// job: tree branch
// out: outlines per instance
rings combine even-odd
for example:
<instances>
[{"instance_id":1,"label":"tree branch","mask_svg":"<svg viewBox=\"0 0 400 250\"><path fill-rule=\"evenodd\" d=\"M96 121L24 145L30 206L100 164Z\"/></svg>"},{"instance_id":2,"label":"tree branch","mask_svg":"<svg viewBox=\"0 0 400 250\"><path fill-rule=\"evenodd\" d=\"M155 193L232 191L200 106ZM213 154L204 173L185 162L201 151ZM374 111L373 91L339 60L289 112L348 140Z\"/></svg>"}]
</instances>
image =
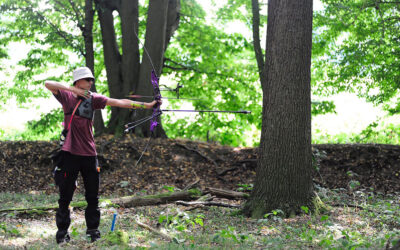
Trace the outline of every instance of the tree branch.
<instances>
[{"instance_id":1,"label":"tree branch","mask_svg":"<svg viewBox=\"0 0 400 250\"><path fill-rule=\"evenodd\" d=\"M265 63L263 57L264 56L261 48L260 41L259 27L260 25L259 4L258 0L252 0L252 10L253 18L252 16L253 23L252 21L253 37L253 44L256 58L258 67L258 70L261 82L263 82L264 81L264 77L263 72Z\"/></svg>"},{"instance_id":2,"label":"tree branch","mask_svg":"<svg viewBox=\"0 0 400 250\"><path fill-rule=\"evenodd\" d=\"M225 78L232 78L236 80L235 76L233 75L223 74L212 72L199 70L194 67L188 66L181 63L176 62L168 58L164 58L164 61L163 68L167 68L176 71L192 71L197 73L209 75L218 76ZM176 67L169 65L168 65L164 63L169 61L181 67Z\"/></svg>"}]
</instances>

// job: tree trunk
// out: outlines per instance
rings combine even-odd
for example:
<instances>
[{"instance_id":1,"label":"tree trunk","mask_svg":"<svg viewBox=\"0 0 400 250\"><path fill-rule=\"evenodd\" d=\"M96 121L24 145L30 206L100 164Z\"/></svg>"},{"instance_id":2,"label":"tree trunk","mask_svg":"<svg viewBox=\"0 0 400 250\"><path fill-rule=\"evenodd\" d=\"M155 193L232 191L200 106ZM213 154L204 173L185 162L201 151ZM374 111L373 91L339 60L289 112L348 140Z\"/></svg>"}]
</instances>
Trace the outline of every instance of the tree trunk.
<instances>
[{"instance_id":1,"label":"tree trunk","mask_svg":"<svg viewBox=\"0 0 400 250\"><path fill-rule=\"evenodd\" d=\"M310 77L312 33L312 0L270 0L268 7L267 49L265 64L265 79L262 83L263 95L263 121L257 172L254 188L249 200L245 205L244 212L248 215L258 219L271 210L278 209L284 211L287 216L300 211L301 206L311 206L313 194L312 185L311 116Z\"/></svg>"},{"instance_id":2,"label":"tree trunk","mask_svg":"<svg viewBox=\"0 0 400 250\"><path fill-rule=\"evenodd\" d=\"M265 82L263 70L264 70L264 62L263 55L260 43L259 25L260 25L259 4L259 0L252 0L252 15L253 13L252 20L253 40L253 44L257 63L259 74L260 80L261 82Z\"/></svg>"},{"instance_id":3,"label":"tree trunk","mask_svg":"<svg viewBox=\"0 0 400 250\"><path fill-rule=\"evenodd\" d=\"M112 12L120 7L120 1L106 0L96 0L102 35L104 55L104 60L108 83L110 97L119 99L124 97L123 89L128 88L123 86L127 84L127 83L123 81L122 65L122 56L119 51L114 25L114 18ZM124 117L127 111L123 112L121 108L111 107L111 115L108 126L109 132L122 133L123 123L128 119ZM132 4L136 3L138 2L134 0Z\"/></svg>"},{"instance_id":4,"label":"tree trunk","mask_svg":"<svg viewBox=\"0 0 400 250\"><path fill-rule=\"evenodd\" d=\"M93 0L85 0L85 24L82 28L82 32L84 40L85 46L85 55L86 65L93 73L95 76L94 65L94 60L93 37L93 32L92 34L93 26L94 13L93 4ZM97 136L98 135L104 132L104 121L100 110L96 110L94 117L94 130ZM93 84L91 88L91 92L97 92L95 84Z\"/></svg>"},{"instance_id":5,"label":"tree trunk","mask_svg":"<svg viewBox=\"0 0 400 250\"><path fill-rule=\"evenodd\" d=\"M166 47L171 37L178 26L180 1L178 0L155 0L149 1L149 6L146 30L145 44L144 45L149 54L148 56L145 51L142 56L142 62L140 65L139 42L137 37L138 31L138 0L95 0L98 7L103 40L104 56L110 95L111 98L125 98L133 89L135 94L146 95L153 95L153 88L150 81L151 71L154 66L157 75L160 77L163 58ZM108 130L117 134L122 133L123 125L131 121L129 109L111 108L111 117L108 126ZM122 43L122 55L120 52L118 45L114 27L114 18L112 12L117 10L121 19ZM135 133L144 136L150 136L149 129L149 124L145 122L142 126L135 129ZM152 114L152 110L136 110L134 119L139 119ZM157 137L166 137L165 133L161 125L156 128L155 133Z\"/></svg>"},{"instance_id":6,"label":"tree trunk","mask_svg":"<svg viewBox=\"0 0 400 250\"><path fill-rule=\"evenodd\" d=\"M155 0L150 1L147 20L145 42L144 46L147 50L148 56L145 51L142 56L142 64L140 68L140 80L135 92L141 95L152 96L153 94L153 88L150 81L151 73L154 67L157 75L160 76L162 69L162 65L165 51L167 47L171 37L177 28L179 23L179 18L180 0ZM149 125L150 124L146 123L136 128L135 133L141 134L145 136L150 136ZM158 125L154 132L156 137L166 137L165 131L163 129L160 121L160 117L158 117L159 127ZM137 119L143 118L152 114L152 110L148 110L138 113Z\"/></svg>"}]
</instances>

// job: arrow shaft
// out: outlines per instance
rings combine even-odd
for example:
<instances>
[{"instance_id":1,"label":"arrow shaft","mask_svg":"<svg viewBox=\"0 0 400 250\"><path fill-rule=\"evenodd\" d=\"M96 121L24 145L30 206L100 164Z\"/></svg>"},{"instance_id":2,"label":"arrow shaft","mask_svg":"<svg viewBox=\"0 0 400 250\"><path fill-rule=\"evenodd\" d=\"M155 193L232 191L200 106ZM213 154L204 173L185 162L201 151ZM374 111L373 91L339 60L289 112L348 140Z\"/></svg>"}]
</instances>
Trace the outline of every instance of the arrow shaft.
<instances>
[{"instance_id":1,"label":"arrow shaft","mask_svg":"<svg viewBox=\"0 0 400 250\"><path fill-rule=\"evenodd\" d=\"M206 113L238 113L249 114L252 112L250 111L236 111L214 110L175 110L167 109L163 109L160 111L167 112L189 112Z\"/></svg>"},{"instance_id":2,"label":"arrow shaft","mask_svg":"<svg viewBox=\"0 0 400 250\"><path fill-rule=\"evenodd\" d=\"M204 99L194 98L185 98L169 97L160 97L163 99L172 99L181 100L179 99L184 100L202 100ZM134 98L154 98L154 96L150 96L134 95L130 95L127 97Z\"/></svg>"}]
</instances>

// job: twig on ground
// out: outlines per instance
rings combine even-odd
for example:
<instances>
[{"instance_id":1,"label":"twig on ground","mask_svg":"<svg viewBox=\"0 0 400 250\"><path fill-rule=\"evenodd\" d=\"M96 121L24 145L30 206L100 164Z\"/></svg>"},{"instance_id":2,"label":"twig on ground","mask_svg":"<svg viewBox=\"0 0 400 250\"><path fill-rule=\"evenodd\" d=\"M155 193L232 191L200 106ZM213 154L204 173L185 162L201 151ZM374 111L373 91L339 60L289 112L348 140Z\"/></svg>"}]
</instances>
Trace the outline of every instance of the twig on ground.
<instances>
[{"instance_id":1,"label":"twig on ground","mask_svg":"<svg viewBox=\"0 0 400 250\"><path fill-rule=\"evenodd\" d=\"M172 241L173 237L171 237L171 236L156 229L148 225L143 223L136 219L137 220L135 220L137 224L141 227L150 231L162 237L167 240Z\"/></svg>"},{"instance_id":2,"label":"twig on ground","mask_svg":"<svg viewBox=\"0 0 400 250\"><path fill-rule=\"evenodd\" d=\"M218 167L218 165L215 160L212 159L201 152L193 148L191 148L183 144L176 142L175 143L175 144L188 150L196 153L205 159L212 163L217 167Z\"/></svg>"}]
</instances>

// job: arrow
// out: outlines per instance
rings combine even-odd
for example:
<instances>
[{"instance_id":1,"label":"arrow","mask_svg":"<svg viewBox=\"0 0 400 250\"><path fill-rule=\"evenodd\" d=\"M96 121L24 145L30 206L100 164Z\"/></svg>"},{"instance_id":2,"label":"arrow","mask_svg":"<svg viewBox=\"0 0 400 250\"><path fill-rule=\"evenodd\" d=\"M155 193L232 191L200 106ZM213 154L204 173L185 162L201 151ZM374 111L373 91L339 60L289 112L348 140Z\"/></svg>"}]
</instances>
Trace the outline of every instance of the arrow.
<instances>
[{"instance_id":1,"label":"arrow","mask_svg":"<svg viewBox=\"0 0 400 250\"><path fill-rule=\"evenodd\" d=\"M175 110L167 109L163 109L160 111L167 112L196 112L203 113L201 112L208 113L238 113L247 114L251 114L251 111L229 111L211 110Z\"/></svg>"},{"instance_id":2,"label":"arrow","mask_svg":"<svg viewBox=\"0 0 400 250\"><path fill-rule=\"evenodd\" d=\"M184 100L203 100L205 99L193 98L187 98L171 97L160 97L163 99L169 99ZM150 96L134 95L129 95L126 97L135 98L154 98L154 96Z\"/></svg>"}]
</instances>

